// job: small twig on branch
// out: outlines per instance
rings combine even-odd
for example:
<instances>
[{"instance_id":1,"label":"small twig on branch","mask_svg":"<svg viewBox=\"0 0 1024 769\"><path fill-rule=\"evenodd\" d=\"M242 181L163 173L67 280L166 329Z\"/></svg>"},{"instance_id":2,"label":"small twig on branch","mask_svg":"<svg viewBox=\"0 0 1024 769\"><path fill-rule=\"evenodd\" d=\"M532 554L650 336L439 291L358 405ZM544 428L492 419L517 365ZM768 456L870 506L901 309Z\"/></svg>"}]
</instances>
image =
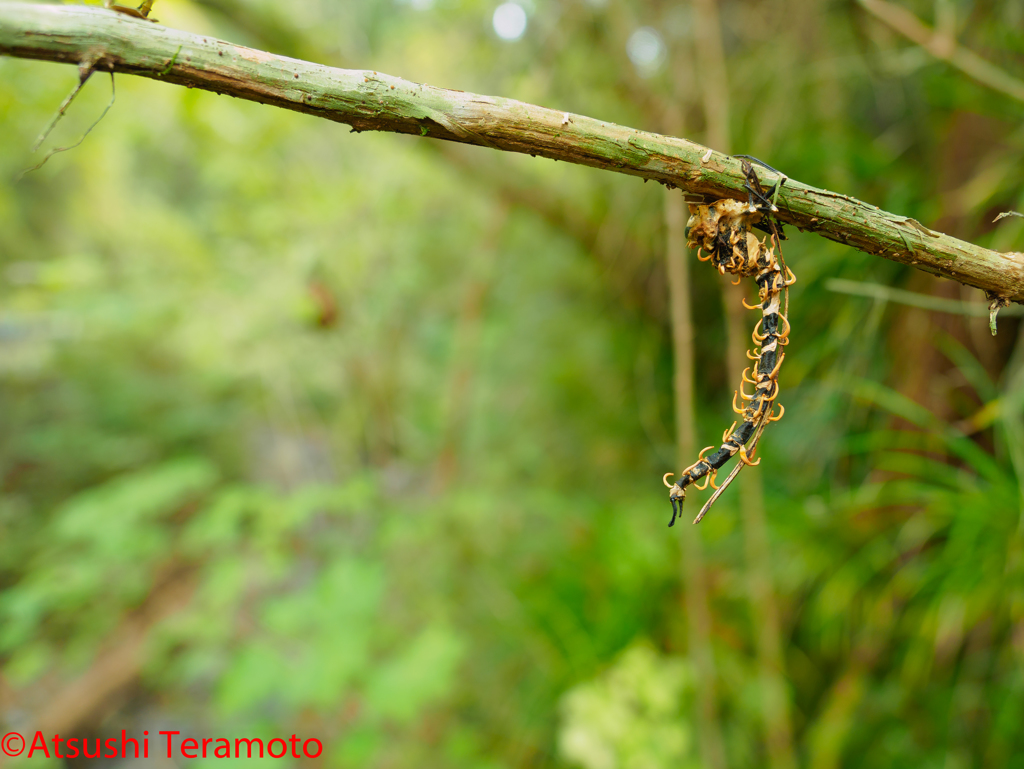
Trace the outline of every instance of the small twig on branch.
<instances>
[{"instance_id":1,"label":"small twig on branch","mask_svg":"<svg viewBox=\"0 0 1024 769\"><path fill-rule=\"evenodd\" d=\"M991 292L986 292L986 296L989 300L988 308L989 312L989 326L992 336L997 336L997 316L1001 309L1007 308L1009 304L1009 300Z\"/></svg>"},{"instance_id":2,"label":"small twig on branch","mask_svg":"<svg viewBox=\"0 0 1024 769\"><path fill-rule=\"evenodd\" d=\"M78 83L63 101L54 115L31 147L32 152L37 151L66 112L69 106L91 76L94 71L94 67L90 66L80 67L80 75Z\"/></svg>"},{"instance_id":3,"label":"small twig on branch","mask_svg":"<svg viewBox=\"0 0 1024 769\"><path fill-rule=\"evenodd\" d=\"M502 98L436 88L369 71L335 69L176 30L94 7L0 3L0 54L76 64L93 58L96 69L142 76L276 106L348 124L356 131L373 130L417 135L545 157L651 179L705 199L746 198L740 161L685 139L663 136L571 114L568 123L563 112ZM779 220L855 248L1024 303L1024 254L995 252L928 229L907 218L888 213L858 200L789 179L778 198Z\"/></svg>"},{"instance_id":4,"label":"small twig on branch","mask_svg":"<svg viewBox=\"0 0 1024 769\"><path fill-rule=\"evenodd\" d=\"M113 72L111 72L111 98L104 110L75 143L66 147L58 147L49 151L39 163L20 172L17 176L16 181L29 173L37 170L43 166L53 155L73 149L82 144L86 138L104 118L115 102L116 92ZM94 70L90 69L88 73L81 79L79 84L65 100L62 104L57 114L32 147L33 152L41 145L76 95Z\"/></svg>"}]
</instances>

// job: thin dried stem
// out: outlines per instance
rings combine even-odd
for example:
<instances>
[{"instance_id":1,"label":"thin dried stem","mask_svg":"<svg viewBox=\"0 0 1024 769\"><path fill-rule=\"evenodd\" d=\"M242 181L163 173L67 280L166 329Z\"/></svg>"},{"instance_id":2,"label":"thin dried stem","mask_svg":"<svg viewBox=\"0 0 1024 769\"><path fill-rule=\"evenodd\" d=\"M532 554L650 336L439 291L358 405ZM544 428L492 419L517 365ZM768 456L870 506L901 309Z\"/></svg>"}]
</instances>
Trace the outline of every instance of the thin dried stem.
<instances>
[{"instance_id":1,"label":"thin dried stem","mask_svg":"<svg viewBox=\"0 0 1024 769\"><path fill-rule=\"evenodd\" d=\"M958 44L955 39L948 14L940 20L940 26L934 29L925 24L911 12L883 0L859 0L860 5L880 21L924 49L935 58L945 61L979 83L1019 101L1024 101L1024 82Z\"/></svg>"}]
</instances>

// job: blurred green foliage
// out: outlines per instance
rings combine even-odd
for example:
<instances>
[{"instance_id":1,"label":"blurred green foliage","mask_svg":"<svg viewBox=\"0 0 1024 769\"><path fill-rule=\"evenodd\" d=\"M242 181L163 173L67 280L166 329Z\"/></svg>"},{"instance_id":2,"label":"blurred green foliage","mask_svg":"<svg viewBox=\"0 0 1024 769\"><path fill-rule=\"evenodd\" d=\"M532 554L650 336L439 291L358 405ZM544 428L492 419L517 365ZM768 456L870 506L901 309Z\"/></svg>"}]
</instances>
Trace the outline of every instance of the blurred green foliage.
<instances>
[{"instance_id":1,"label":"blurred green foliage","mask_svg":"<svg viewBox=\"0 0 1024 769\"><path fill-rule=\"evenodd\" d=\"M24 729L45 711L75 733L105 735L173 720L194 736L318 736L328 765L346 767L699 766L677 539L660 476L674 465L670 343L663 272L663 190L628 177L407 137L349 133L345 127L244 102L119 75L116 105L82 145L13 182L35 160L28 148L77 79L73 67L0 59L0 648L5 726ZM955 285L792 231L786 258L801 280L792 293L793 342L781 380L788 414L762 441L764 487L798 757L804 766L1024 766L1024 426L1024 354L1020 322L1003 321L993 342L984 320L942 317L828 293L823 282L836 276L958 296ZM751 152L802 181L844 192L986 246L1021 249L1024 223L1013 217L992 228L994 212L1024 208L1022 105L971 81L845 1L815 5L734 0L719 5L728 70L733 152ZM690 139L704 134L696 20L689 3L522 2L529 23L521 40L501 41L491 26L497 1L365 0L361 3L161 0L154 11L163 23L289 55L537 103L655 131L678 109ZM764 766L758 672L737 493L727 494L704 523L719 693L730 766ZM719 275L695 267L699 435L717 436L729 412ZM1019 3L914 0L906 5L925 20L952 9L959 41L1021 77L1024 21ZM120 657L125 683L75 717L61 694L144 628L139 653ZM109 101L109 81L93 77L44 148L72 144ZM630 62L627 42L643 26L663 45L647 65Z\"/></svg>"},{"instance_id":2,"label":"blurred green foliage","mask_svg":"<svg viewBox=\"0 0 1024 769\"><path fill-rule=\"evenodd\" d=\"M700 765L695 755L693 734L684 709L692 686L692 675L682 661L661 657L647 646L633 646L626 650L607 672L596 680L581 684L568 692L563 699L563 727L559 736L559 749L566 759L588 769L636 768L655 766L695 767Z\"/></svg>"}]
</instances>

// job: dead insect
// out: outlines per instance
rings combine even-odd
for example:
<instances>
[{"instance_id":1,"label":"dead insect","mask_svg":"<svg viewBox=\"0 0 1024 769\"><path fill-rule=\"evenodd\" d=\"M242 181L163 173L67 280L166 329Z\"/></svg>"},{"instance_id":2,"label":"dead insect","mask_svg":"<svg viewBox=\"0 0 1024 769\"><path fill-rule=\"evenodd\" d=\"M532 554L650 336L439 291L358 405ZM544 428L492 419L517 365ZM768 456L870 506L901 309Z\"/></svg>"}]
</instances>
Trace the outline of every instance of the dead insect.
<instances>
[{"instance_id":1,"label":"dead insect","mask_svg":"<svg viewBox=\"0 0 1024 769\"><path fill-rule=\"evenodd\" d=\"M689 205L691 216L687 224L687 246L696 249L699 261L710 261L721 273L756 278L761 304L743 304L749 309L760 309L762 316L753 330L754 351L746 354L755 364L752 377L749 368L743 372L743 382L754 386L749 396L741 383L733 398L733 408L743 421L724 431L720 449L705 457L713 446L703 449L694 464L685 469L674 484L668 483L669 473L662 480L669 487L673 513L669 527L673 526L682 508L686 487L705 478L702 490L709 484L717 490L693 521L697 524L744 466L759 464L753 457L760 437L767 424L783 418L784 410L780 403L778 415L773 413L779 390L778 377L790 331L788 317L788 288L796 279L783 260L780 242L784 237L781 225L770 217L778 210L775 204L779 187L785 178L767 190L763 188L750 162L744 158L742 165L748 197L747 204L731 199L722 199L707 205ZM720 487L715 484L717 471L737 453L741 460ZM755 226L769 234L759 239L752 231Z\"/></svg>"}]
</instances>

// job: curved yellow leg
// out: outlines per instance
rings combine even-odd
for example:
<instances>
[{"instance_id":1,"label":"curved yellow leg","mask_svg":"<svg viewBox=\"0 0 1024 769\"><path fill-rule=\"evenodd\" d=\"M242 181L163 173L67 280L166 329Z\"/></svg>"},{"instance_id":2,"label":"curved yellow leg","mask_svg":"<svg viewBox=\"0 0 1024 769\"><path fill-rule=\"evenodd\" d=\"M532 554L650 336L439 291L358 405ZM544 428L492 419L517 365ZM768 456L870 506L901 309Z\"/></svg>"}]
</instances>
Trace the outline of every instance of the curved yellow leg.
<instances>
[{"instance_id":1,"label":"curved yellow leg","mask_svg":"<svg viewBox=\"0 0 1024 769\"><path fill-rule=\"evenodd\" d=\"M755 466L759 464L761 460L760 456L756 461L752 461L747 454L745 448L741 446L738 453L741 461L748 466Z\"/></svg>"},{"instance_id":2,"label":"curved yellow leg","mask_svg":"<svg viewBox=\"0 0 1024 769\"><path fill-rule=\"evenodd\" d=\"M782 340L787 340L788 342L788 337L791 330L791 326L788 320L785 315L778 315L784 323L785 327L785 331L779 331L777 335Z\"/></svg>"},{"instance_id":3,"label":"curved yellow leg","mask_svg":"<svg viewBox=\"0 0 1024 769\"><path fill-rule=\"evenodd\" d=\"M670 484L667 479L675 474L671 472L664 474L663 481L666 487L673 488L674 484Z\"/></svg>"},{"instance_id":4,"label":"curved yellow leg","mask_svg":"<svg viewBox=\"0 0 1024 769\"><path fill-rule=\"evenodd\" d=\"M768 420L770 422L776 422L782 419L784 415L785 411L783 404L779 403L778 405L781 412L777 416L773 416L769 413Z\"/></svg>"},{"instance_id":5,"label":"curved yellow leg","mask_svg":"<svg viewBox=\"0 0 1024 769\"><path fill-rule=\"evenodd\" d=\"M769 397L766 393L762 395L762 403L766 402L770 402L774 401L777 397L779 393L779 389L778 382L774 380L770 380L774 386L774 388L772 393Z\"/></svg>"},{"instance_id":6,"label":"curved yellow leg","mask_svg":"<svg viewBox=\"0 0 1024 769\"><path fill-rule=\"evenodd\" d=\"M738 391L734 391L734 396L732 400L732 408L734 413L742 415L744 413L744 409L739 408L736 404L736 399L738 395Z\"/></svg>"},{"instance_id":7,"label":"curved yellow leg","mask_svg":"<svg viewBox=\"0 0 1024 769\"><path fill-rule=\"evenodd\" d=\"M741 300L743 307L749 310L758 310L762 309L760 304L756 304L752 305L747 303L745 297L742 297Z\"/></svg>"},{"instance_id":8,"label":"curved yellow leg","mask_svg":"<svg viewBox=\"0 0 1024 769\"><path fill-rule=\"evenodd\" d=\"M704 454L708 451L714 448L714 445L703 448L699 453L697 462L694 466L704 460ZM710 480L709 476L706 475L705 478L706 479L703 485L699 485L696 483L694 483L694 487L699 490L703 490L706 489Z\"/></svg>"}]
</instances>

